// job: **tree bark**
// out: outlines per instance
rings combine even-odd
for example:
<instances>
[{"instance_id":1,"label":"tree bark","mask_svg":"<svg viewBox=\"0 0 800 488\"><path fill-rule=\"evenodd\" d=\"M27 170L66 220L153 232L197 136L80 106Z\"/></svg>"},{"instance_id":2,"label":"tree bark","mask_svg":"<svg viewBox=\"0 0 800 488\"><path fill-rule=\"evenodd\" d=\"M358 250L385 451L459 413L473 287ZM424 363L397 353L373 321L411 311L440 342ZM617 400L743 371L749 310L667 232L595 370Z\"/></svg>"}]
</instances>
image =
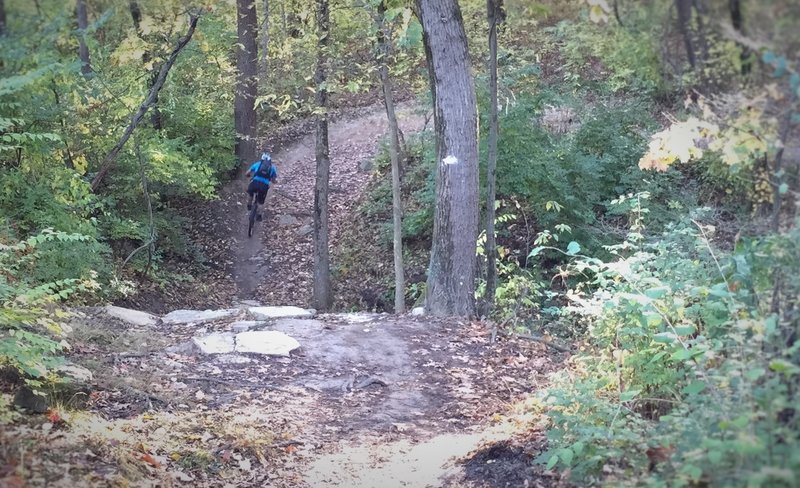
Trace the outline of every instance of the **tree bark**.
<instances>
[{"instance_id":1,"label":"tree bark","mask_svg":"<svg viewBox=\"0 0 800 488\"><path fill-rule=\"evenodd\" d=\"M495 219L496 177L498 129L498 118L497 95L498 88L497 63L497 27L499 10L502 9L502 0L487 0L487 11L489 27L489 58L488 69L490 76L489 93L490 118L488 148L487 173L486 224L486 247L487 267L485 300L487 308L487 313L493 308L497 283Z\"/></svg>"},{"instance_id":2,"label":"tree bark","mask_svg":"<svg viewBox=\"0 0 800 488\"><path fill-rule=\"evenodd\" d=\"M683 39L689 64L694 69L696 65L696 57L691 28L692 6L692 0L675 0L678 17L678 26Z\"/></svg>"},{"instance_id":3,"label":"tree bark","mask_svg":"<svg viewBox=\"0 0 800 488\"><path fill-rule=\"evenodd\" d=\"M180 51L188 44L192 37L200 17L196 15L191 15L190 22L186 35L181 38L163 65L162 65L155 83L151 88L146 98L131 118L131 121L120 139L110 152L104 159L98 172L93 179L91 183L92 192L96 192L103 180L115 163L117 156L152 104L153 104L159 90L163 87L170 69L174 64Z\"/></svg>"},{"instance_id":4,"label":"tree bark","mask_svg":"<svg viewBox=\"0 0 800 488\"><path fill-rule=\"evenodd\" d=\"M326 85L329 37L329 9L328 0L317 0L317 19L318 41L317 65L314 78L316 89L315 99L318 110L316 134L316 177L314 197L314 262L313 305L319 310L328 310L332 303L330 276L330 262L328 240L329 223L328 206L330 164L329 155L327 103L328 97Z\"/></svg>"},{"instance_id":5,"label":"tree bark","mask_svg":"<svg viewBox=\"0 0 800 488\"><path fill-rule=\"evenodd\" d=\"M744 37L746 34L744 20L741 7L741 0L729 0L729 11L733 28ZM741 74L745 75L749 73L753 67L750 59L752 52L748 46L742 44L740 46L741 52L740 57L741 63Z\"/></svg>"},{"instance_id":6,"label":"tree bark","mask_svg":"<svg viewBox=\"0 0 800 488\"><path fill-rule=\"evenodd\" d=\"M79 48L79 57L81 61L81 70L82 74L86 75L92 72L88 47L85 40L86 30L88 27L88 18L85 0L76 0L76 14L79 33L78 32Z\"/></svg>"},{"instance_id":7,"label":"tree bark","mask_svg":"<svg viewBox=\"0 0 800 488\"><path fill-rule=\"evenodd\" d=\"M261 27L260 42L261 40L260 65L262 83L266 83L266 78L269 69L268 62L269 36L269 0L263 0L263 19ZM263 85L262 90L265 88Z\"/></svg>"},{"instance_id":8,"label":"tree bark","mask_svg":"<svg viewBox=\"0 0 800 488\"><path fill-rule=\"evenodd\" d=\"M136 0L129 0L129 9L135 29L138 35L140 35L140 28L141 16L142 16L140 7Z\"/></svg>"},{"instance_id":9,"label":"tree bark","mask_svg":"<svg viewBox=\"0 0 800 488\"><path fill-rule=\"evenodd\" d=\"M6 12L5 7L4 0L0 0L0 36L5 36L7 32L6 21Z\"/></svg>"},{"instance_id":10,"label":"tree bark","mask_svg":"<svg viewBox=\"0 0 800 488\"><path fill-rule=\"evenodd\" d=\"M432 82L437 165L436 178L436 203L431 255L426 292L426 309L434 315L475 316L475 298L476 241L479 221L478 180L477 120L475 92L469 65L469 56L460 8L456 0L417 0L417 8L420 16Z\"/></svg>"},{"instance_id":11,"label":"tree bark","mask_svg":"<svg viewBox=\"0 0 800 488\"><path fill-rule=\"evenodd\" d=\"M378 6L376 23L377 28L379 76L382 84L384 101L389 127L393 206L393 245L395 280L395 314L405 313L405 283L403 259L402 232L402 212L400 170L400 150L399 129L395 111L392 89L392 85L388 70L389 44L385 21L385 4L382 0Z\"/></svg>"},{"instance_id":12,"label":"tree bark","mask_svg":"<svg viewBox=\"0 0 800 488\"><path fill-rule=\"evenodd\" d=\"M234 112L236 136L235 153L240 163L256 160L257 144L257 116L254 103L257 96L257 83L258 57L256 39L258 27L255 5L255 0L237 0L237 25L238 41L236 51L237 73L234 106Z\"/></svg>"}]
</instances>

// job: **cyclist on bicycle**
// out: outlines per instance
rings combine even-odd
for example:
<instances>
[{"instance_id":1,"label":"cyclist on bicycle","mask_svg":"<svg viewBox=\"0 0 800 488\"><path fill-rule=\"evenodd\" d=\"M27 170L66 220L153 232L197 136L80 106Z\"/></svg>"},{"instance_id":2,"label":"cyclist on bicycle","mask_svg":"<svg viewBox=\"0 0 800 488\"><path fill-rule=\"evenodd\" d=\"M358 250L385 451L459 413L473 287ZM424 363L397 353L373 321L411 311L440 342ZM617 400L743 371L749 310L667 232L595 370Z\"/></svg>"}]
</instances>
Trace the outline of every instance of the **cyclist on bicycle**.
<instances>
[{"instance_id":1,"label":"cyclist on bicycle","mask_svg":"<svg viewBox=\"0 0 800 488\"><path fill-rule=\"evenodd\" d=\"M267 193L271 184L277 181L277 171L272 161L271 155L267 152L263 152L260 159L251 165L246 174L246 177L252 177L247 189L249 197L247 207L248 211L252 209L253 198L257 196L257 201L259 205L264 205ZM260 212L256 218L260 221L262 217Z\"/></svg>"}]
</instances>

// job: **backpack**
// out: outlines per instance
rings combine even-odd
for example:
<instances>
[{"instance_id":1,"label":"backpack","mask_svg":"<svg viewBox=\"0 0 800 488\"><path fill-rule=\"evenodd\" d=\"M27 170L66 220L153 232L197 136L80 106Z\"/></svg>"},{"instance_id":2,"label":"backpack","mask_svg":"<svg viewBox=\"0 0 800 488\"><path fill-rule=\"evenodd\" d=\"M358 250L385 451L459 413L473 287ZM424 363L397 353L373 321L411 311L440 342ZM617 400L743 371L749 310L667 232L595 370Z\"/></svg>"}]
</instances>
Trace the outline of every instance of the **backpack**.
<instances>
[{"instance_id":1,"label":"backpack","mask_svg":"<svg viewBox=\"0 0 800 488\"><path fill-rule=\"evenodd\" d=\"M272 163L271 161L267 163L261 162L257 170L256 171L255 176L261 177L270 181L272 177Z\"/></svg>"}]
</instances>

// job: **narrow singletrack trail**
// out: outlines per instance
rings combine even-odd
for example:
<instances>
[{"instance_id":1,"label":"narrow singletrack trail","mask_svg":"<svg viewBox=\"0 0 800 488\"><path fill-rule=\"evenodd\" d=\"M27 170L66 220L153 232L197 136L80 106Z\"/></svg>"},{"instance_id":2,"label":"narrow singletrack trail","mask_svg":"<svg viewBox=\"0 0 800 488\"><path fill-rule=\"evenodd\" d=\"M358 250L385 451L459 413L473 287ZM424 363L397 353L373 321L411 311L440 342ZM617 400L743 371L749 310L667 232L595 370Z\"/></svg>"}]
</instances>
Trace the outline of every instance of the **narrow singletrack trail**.
<instances>
[{"instance_id":1,"label":"narrow singletrack trail","mask_svg":"<svg viewBox=\"0 0 800 488\"><path fill-rule=\"evenodd\" d=\"M315 135L310 133L279 148L272 156L278 171L278 181L268 192L264 221L257 223L253 238L247 238L246 186L245 168L240 168L239 176L221 189L219 199L205 205L203 222L198 222L198 233L212 235L213 239L197 239L204 255L222 271L218 277L221 286L236 290L231 299L254 300L264 304L288 304L306 306L310 300L313 259L312 251L313 195L315 180ZM350 214L369 182L371 173L360 169L361 164L372 160L388 126L383 106L374 106L358 115L331 122L329 129L330 158L331 162L329 206L330 210L330 244L334 245L342 225L346 223ZM424 117L410 104L399 104L397 112L401 130L407 135L423 129ZM265 140L264 145L271 149L271 141Z\"/></svg>"}]
</instances>

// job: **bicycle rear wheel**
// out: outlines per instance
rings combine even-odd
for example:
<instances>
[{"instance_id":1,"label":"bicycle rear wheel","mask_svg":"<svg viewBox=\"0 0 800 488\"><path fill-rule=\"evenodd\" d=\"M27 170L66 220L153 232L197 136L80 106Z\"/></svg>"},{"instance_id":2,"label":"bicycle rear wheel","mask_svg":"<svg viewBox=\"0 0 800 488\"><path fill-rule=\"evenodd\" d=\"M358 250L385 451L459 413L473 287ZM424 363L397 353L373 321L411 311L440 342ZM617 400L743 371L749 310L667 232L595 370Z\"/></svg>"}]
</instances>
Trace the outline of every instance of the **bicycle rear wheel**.
<instances>
[{"instance_id":1,"label":"bicycle rear wheel","mask_svg":"<svg viewBox=\"0 0 800 488\"><path fill-rule=\"evenodd\" d=\"M248 232L248 237L252 237L253 230L256 220L258 203L256 198L253 203L252 208L249 215Z\"/></svg>"}]
</instances>

